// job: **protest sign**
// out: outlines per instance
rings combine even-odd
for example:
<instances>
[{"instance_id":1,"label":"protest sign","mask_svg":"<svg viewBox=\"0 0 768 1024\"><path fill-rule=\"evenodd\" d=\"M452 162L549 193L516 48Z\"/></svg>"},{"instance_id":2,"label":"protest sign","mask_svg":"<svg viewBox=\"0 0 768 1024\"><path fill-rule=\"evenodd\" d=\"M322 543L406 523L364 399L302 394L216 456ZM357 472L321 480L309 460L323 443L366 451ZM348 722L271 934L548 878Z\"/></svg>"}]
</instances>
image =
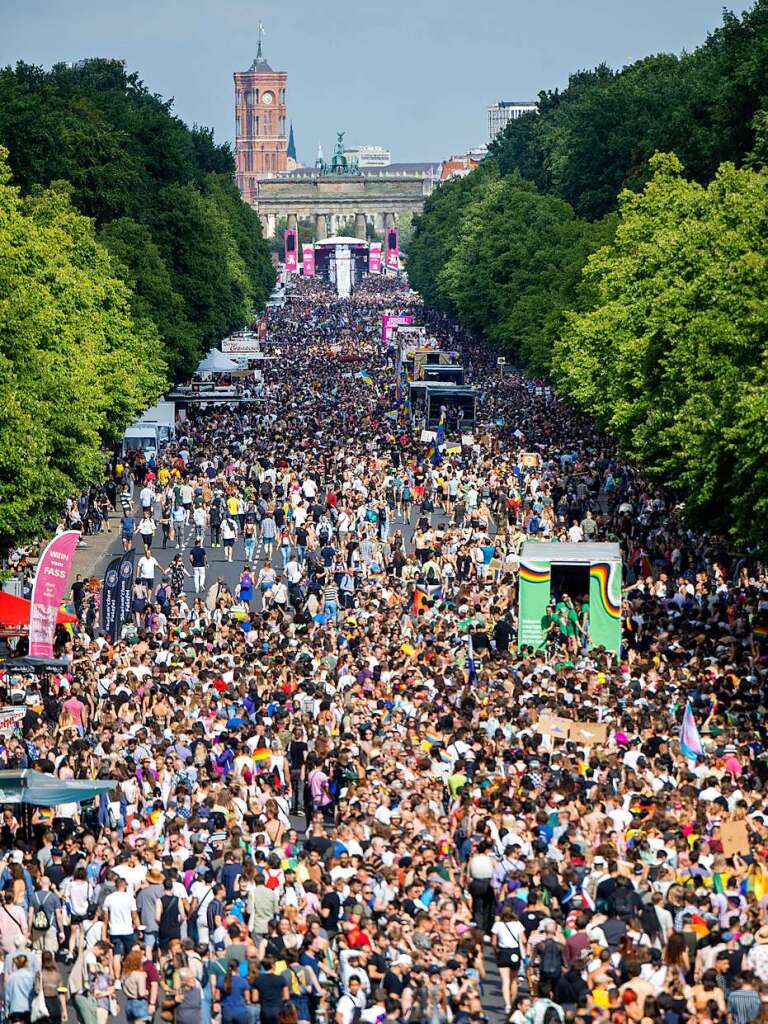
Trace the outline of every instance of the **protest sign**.
<instances>
[{"instance_id":1,"label":"protest sign","mask_svg":"<svg viewBox=\"0 0 768 1024\"><path fill-rule=\"evenodd\" d=\"M724 855L729 858L735 854L747 854L750 850L750 844L747 823L743 820L723 823L720 828L720 837Z\"/></svg>"},{"instance_id":2,"label":"protest sign","mask_svg":"<svg viewBox=\"0 0 768 1024\"><path fill-rule=\"evenodd\" d=\"M6 736L10 734L20 722L24 719L26 711L25 707L8 706L0 708L0 735Z\"/></svg>"},{"instance_id":3,"label":"protest sign","mask_svg":"<svg viewBox=\"0 0 768 1024\"><path fill-rule=\"evenodd\" d=\"M560 739L564 741L569 737L570 727L574 724L570 719L558 716L548 715L542 715L534 726L534 730L543 736L553 739Z\"/></svg>"},{"instance_id":4,"label":"protest sign","mask_svg":"<svg viewBox=\"0 0 768 1024\"><path fill-rule=\"evenodd\" d=\"M608 725L601 723L589 723L571 722L568 738L574 742L588 746L594 745L605 744L608 739Z\"/></svg>"}]
</instances>

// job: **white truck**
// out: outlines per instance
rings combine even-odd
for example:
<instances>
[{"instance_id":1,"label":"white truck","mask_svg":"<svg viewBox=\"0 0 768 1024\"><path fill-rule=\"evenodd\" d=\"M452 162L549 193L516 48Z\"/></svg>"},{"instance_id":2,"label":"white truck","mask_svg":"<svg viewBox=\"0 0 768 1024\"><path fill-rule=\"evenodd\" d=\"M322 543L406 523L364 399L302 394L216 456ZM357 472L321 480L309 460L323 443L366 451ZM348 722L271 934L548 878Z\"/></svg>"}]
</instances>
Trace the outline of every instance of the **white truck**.
<instances>
[{"instance_id":1,"label":"white truck","mask_svg":"<svg viewBox=\"0 0 768 1024\"><path fill-rule=\"evenodd\" d=\"M157 455L160 445L174 438L176 433L175 420L175 403L163 400L147 410L142 417L125 431L122 443L122 455L124 459L132 451L142 450L146 459Z\"/></svg>"}]
</instances>

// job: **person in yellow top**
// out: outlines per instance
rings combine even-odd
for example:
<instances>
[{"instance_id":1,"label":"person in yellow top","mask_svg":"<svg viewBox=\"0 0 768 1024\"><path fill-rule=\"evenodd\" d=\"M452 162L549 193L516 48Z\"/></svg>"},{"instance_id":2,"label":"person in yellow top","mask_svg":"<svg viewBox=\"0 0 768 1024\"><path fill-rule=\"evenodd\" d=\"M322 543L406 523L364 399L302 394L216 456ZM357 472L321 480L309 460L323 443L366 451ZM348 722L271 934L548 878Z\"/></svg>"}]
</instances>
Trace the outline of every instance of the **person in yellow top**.
<instances>
[{"instance_id":1,"label":"person in yellow top","mask_svg":"<svg viewBox=\"0 0 768 1024\"><path fill-rule=\"evenodd\" d=\"M230 515L235 516L237 515L239 507L239 502L238 498L236 494L231 494L227 499L227 508Z\"/></svg>"},{"instance_id":2,"label":"person in yellow top","mask_svg":"<svg viewBox=\"0 0 768 1024\"><path fill-rule=\"evenodd\" d=\"M159 484L163 487L167 486L170 478L170 470L164 466L158 469L158 480Z\"/></svg>"}]
</instances>

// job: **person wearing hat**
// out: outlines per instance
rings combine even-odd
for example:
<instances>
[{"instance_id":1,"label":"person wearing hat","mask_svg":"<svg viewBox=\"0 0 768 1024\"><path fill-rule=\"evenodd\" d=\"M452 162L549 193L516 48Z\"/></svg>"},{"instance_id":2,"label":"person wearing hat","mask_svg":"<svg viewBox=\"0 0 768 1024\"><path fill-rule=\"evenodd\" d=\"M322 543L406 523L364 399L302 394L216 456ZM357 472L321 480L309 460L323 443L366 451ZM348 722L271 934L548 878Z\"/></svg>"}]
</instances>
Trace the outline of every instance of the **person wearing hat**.
<instances>
[{"instance_id":1,"label":"person wearing hat","mask_svg":"<svg viewBox=\"0 0 768 1024\"><path fill-rule=\"evenodd\" d=\"M753 971L760 982L764 984L768 983L768 925L763 924L754 934L754 942L744 960L745 964Z\"/></svg>"},{"instance_id":2,"label":"person wearing hat","mask_svg":"<svg viewBox=\"0 0 768 1024\"><path fill-rule=\"evenodd\" d=\"M139 921L139 929L143 936L145 955L147 960L152 960L152 952L158 941L158 925L156 913L157 900L162 897L165 878L164 874L157 866L153 866L147 873L144 885L140 888L135 897Z\"/></svg>"}]
</instances>

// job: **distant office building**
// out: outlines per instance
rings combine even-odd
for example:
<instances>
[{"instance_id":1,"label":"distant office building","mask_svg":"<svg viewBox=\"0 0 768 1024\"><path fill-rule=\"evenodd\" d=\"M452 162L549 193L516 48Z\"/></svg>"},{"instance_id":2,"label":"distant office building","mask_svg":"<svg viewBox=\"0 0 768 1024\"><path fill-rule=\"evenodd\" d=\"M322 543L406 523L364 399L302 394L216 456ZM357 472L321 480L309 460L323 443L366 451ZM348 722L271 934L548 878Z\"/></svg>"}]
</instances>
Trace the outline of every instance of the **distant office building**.
<instances>
[{"instance_id":1,"label":"distant office building","mask_svg":"<svg viewBox=\"0 0 768 1024\"><path fill-rule=\"evenodd\" d=\"M489 141L493 141L498 133L502 131L510 121L519 118L527 113L537 111L537 105L536 101L500 101L488 107L488 121Z\"/></svg>"},{"instance_id":2,"label":"distant office building","mask_svg":"<svg viewBox=\"0 0 768 1024\"><path fill-rule=\"evenodd\" d=\"M355 147L345 148L344 153L348 161L356 161L359 167L385 167L391 165L391 151L381 146L365 145Z\"/></svg>"}]
</instances>

